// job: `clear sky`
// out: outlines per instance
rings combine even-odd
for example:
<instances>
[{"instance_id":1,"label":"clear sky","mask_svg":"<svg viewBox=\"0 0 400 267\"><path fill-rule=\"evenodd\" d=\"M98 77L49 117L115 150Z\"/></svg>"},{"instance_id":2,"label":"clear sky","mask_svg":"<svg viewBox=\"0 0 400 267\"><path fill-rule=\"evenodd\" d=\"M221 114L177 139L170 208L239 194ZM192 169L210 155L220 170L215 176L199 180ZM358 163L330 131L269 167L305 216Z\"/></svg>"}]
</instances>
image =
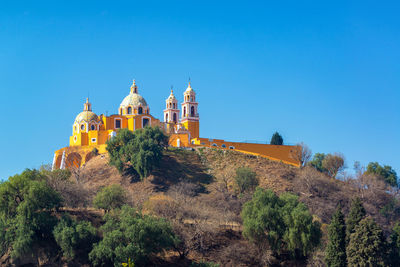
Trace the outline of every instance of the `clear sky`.
<instances>
[{"instance_id":1,"label":"clear sky","mask_svg":"<svg viewBox=\"0 0 400 267\"><path fill-rule=\"evenodd\" d=\"M179 101L190 77L199 102L201 137L221 138L234 141L269 141L274 131L281 133L286 143L293 144L303 141L315 152L342 152L350 168L356 160L365 165L372 161L393 166L400 174L400 3L396 1L124 1L1 1L0 16L0 141L0 179L52 161L54 151L67 145L75 116L82 110L85 99L89 94L94 113L116 113L121 101L129 92L132 79L136 79L140 93L147 100L152 115L160 119L172 84Z\"/></svg>"}]
</instances>

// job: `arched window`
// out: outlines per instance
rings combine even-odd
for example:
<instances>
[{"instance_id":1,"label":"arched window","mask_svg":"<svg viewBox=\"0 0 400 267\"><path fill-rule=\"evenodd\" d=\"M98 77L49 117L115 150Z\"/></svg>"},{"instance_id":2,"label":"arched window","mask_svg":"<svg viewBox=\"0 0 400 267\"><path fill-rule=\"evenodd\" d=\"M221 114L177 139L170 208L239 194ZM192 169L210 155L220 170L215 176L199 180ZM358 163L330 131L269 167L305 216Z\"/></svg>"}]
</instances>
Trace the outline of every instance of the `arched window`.
<instances>
[{"instance_id":1,"label":"arched window","mask_svg":"<svg viewBox=\"0 0 400 267\"><path fill-rule=\"evenodd\" d=\"M165 114L165 122L168 122L168 114L169 113Z\"/></svg>"},{"instance_id":2,"label":"arched window","mask_svg":"<svg viewBox=\"0 0 400 267\"><path fill-rule=\"evenodd\" d=\"M169 103L169 107L171 108L172 107L172 103Z\"/></svg>"},{"instance_id":3,"label":"arched window","mask_svg":"<svg viewBox=\"0 0 400 267\"><path fill-rule=\"evenodd\" d=\"M173 115L173 120L175 124L177 121L177 117L175 112Z\"/></svg>"},{"instance_id":4,"label":"arched window","mask_svg":"<svg viewBox=\"0 0 400 267\"><path fill-rule=\"evenodd\" d=\"M95 124L94 126L92 123L91 128L92 131L95 130Z\"/></svg>"},{"instance_id":5,"label":"arched window","mask_svg":"<svg viewBox=\"0 0 400 267\"><path fill-rule=\"evenodd\" d=\"M132 114L132 108L130 107L128 107L127 112L127 114Z\"/></svg>"},{"instance_id":6,"label":"arched window","mask_svg":"<svg viewBox=\"0 0 400 267\"><path fill-rule=\"evenodd\" d=\"M184 107L183 113L183 117L186 117L186 107Z\"/></svg>"},{"instance_id":7,"label":"arched window","mask_svg":"<svg viewBox=\"0 0 400 267\"><path fill-rule=\"evenodd\" d=\"M195 115L195 110L193 106L191 108L191 117L194 117Z\"/></svg>"},{"instance_id":8,"label":"arched window","mask_svg":"<svg viewBox=\"0 0 400 267\"><path fill-rule=\"evenodd\" d=\"M81 130L84 131L85 129L85 125L83 123L81 126Z\"/></svg>"},{"instance_id":9,"label":"arched window","mask_svg":"<svg viewBox=\"0 0 400 267\"><path fill-rule=\"evenodd\" d=\"M221 145L222 148L226 148L226 145L224 144Z\"/></svg>"},{"instance_id":10,"label":"arched window","mask_svg":"<svg viewBox=\"0 0 400 267\"><path fill-rule=\"evenodd\" d=\"M144 108L140 107L138 109L138 114L142 114L143 113L143 109Z\"/></svg>"},{"instance_id":11,"label":"arched window","mask_svg":"<svg viewBox=\"0 0 400 267\"><path fill-rule=\"evenodd\" d=\"M175 110L176 106L175 105L177 104L173 103L173 107Z\"/></svg>"}]
</instances>

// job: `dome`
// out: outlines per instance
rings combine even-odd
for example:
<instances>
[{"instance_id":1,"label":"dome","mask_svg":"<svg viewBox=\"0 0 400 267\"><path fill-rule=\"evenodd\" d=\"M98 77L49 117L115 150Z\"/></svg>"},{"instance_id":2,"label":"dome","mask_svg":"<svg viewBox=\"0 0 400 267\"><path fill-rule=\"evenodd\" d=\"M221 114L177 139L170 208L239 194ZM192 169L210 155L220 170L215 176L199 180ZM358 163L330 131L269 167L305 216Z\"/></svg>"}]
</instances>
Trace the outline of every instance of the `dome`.
<instances>
[{"instance_id":1,"label":"dome","mask_svg":"<svg viewBox=\"0 0 400 267\"><path fill-rule=\"evenodd\" d=\"M169 100L175 100L176 99L173 93L173 90L171 90L171 92L168 98L166 99Z\"/></svg>"},{"instance_id":2,"label":"dome","mask_svg":"<svg viewBox=\"0 0 400 267\"><path fill-rule=\"evenodd\" d=\"M194 92L194 91L191 86L190 81L188 85L188 86L185 92L185 93L188 92Z\"/></svg>"},{"instance_id":3,"label":"dome","mask_svg":"<svg viewBox=\"0 0 400 267\"><path fill-rule=\"evenodd\" d=\"M145 107L146 105L147 107L147 103L145 100L142 96L138 94L137 86L136 85L135 80L133 80L133 85L132 83L130 94L124 98L120 105L120 107L125 107L132 106L135 108L139 106Z\"/></svg>"},{"instance_id":4,"label":"dome","mask_svg":"<svg viewBox=\"0 0 400 267\"><path fill-rule=\"evenodd\" d=\"M120 105L121 107L125 107L130 106L137 107L140 105L144 107L145 106L147 106L147 103L143 97L137 93L131 92L129 95L124 98Z\"/></svg>"},{"instance_id":5,"label":"dome","mask_svg":"<svg viewBox=\"0 0 400 267\"><path fill-rule=\"evenodd\" d=\"M76 116L75 122L79 124L82 122L88 122L93 121L93 120L97 122L98 120L98 116L94 113L91 111L84 111L80 113Z\"/></svg>"}]
</instances>

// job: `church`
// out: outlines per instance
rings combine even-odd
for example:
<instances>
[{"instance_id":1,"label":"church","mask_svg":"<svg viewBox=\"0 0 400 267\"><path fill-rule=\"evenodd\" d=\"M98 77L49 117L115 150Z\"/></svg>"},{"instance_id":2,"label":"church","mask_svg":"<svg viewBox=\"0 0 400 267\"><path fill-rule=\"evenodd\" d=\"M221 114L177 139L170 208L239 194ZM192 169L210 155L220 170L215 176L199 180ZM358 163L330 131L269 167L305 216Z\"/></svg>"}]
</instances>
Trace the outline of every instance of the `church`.
<instances>
[{"instance_id":1,"label":"church","mask_svg":"<svg viewBox=\"0 0 400 267\"><path fill-rule=\"evenodd\" d=\"M91 104L87 98L83 110L76 117L72 127L72 134L69 140L69 146L56 151L53 160L53 169L61 169L75 167L79 167L83 165L96 155L93 151L102 154L107 153L106 148L106 141L114 137L119 129L128 129L132 131L149 126L156 126L161 128L169 137L169 145L175 147L189 148L202 147L210 147L218 149L233 150L252 155L264 157L295 166L300 166L299 160L294 156L300 147L295 146L234 142L228 142L220 139L204 138L200 138L200 120L198 110L198 103L196 99L196 94L189 81L187 89L183 92L183 101L179 107L178 102L172 90L166 101L163 113L163 122L151 115L150 108L145 100L139 93L135 80L130 88L130 92L122 101L118 109L118 113L108 116L103 114L98 115L93 112Z\"/></svg>"}]
</instances>

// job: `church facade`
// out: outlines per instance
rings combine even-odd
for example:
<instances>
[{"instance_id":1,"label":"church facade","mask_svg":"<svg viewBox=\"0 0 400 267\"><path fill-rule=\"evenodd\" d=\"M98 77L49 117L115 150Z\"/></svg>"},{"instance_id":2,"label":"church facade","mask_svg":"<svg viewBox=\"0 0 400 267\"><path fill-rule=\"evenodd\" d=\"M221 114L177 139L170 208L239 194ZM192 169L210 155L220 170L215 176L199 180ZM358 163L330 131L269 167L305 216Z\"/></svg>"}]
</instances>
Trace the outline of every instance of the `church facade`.
<instances>
[{"instance_id":1,"label":"church facade","mask_svg":"<svg viewBox=\"0 0 400 267\"><path fill-rule=\"evenodd\" d=\"M101 154L106 152L106 143L110 138L114 137L119 129L128 129L132 131L149 126L156 126L161 128L169 137L169 145L176 147L212 147L221 149L234 150L245 153L260 156L279 161L296 166L300 165L297 159L293 156L299 148L296 146L257 144L252 143L230 142L218 139L200 138L200 122L196 94L189 81L187 89L183 93L184 100L179 107L178 102L172 90L166 101L165 108L163 112L163 122L151 115L150 108L145 100L138 92L138 88L134 80L131 86L129 95L124 98L118 109L118 113L108 116L103 114L99 115L95 114L92 110L91 104L87 98L82 112L77 115L73 124L72 134L69 140L69 146L55 151L53 162L53 169L62 168L80 167L90 160L95 155L94 150Z\"/></svg>"}]
</instances>

